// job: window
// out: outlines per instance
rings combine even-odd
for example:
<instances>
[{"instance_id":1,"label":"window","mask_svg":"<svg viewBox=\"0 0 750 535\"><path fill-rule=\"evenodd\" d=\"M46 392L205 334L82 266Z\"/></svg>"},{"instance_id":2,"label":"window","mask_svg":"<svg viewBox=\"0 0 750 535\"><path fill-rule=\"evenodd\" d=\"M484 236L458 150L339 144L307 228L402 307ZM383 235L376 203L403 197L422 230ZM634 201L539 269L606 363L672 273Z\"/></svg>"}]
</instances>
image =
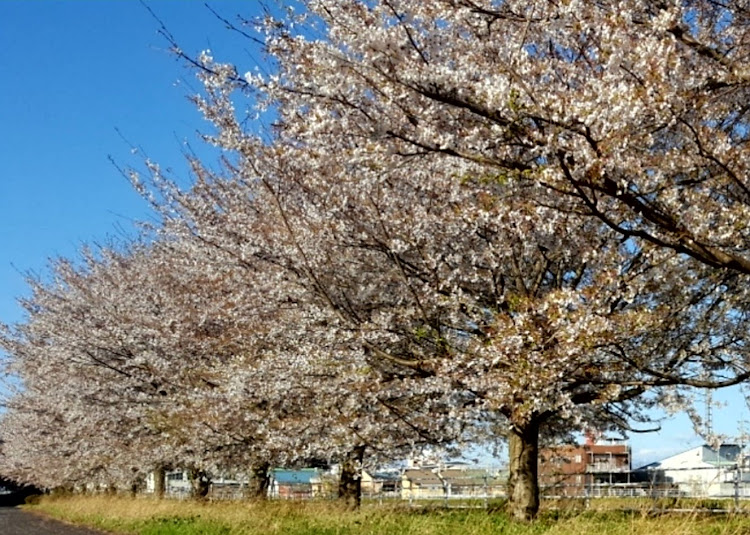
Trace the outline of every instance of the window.
<instances>
[{"instance_id":1,"label":"window","mask_svg":"<svg viewBox=\"0 0 750 535\"><path fill-rule=\"evenodd\" d=\"M575 456L575 463L581 463L582 461L582 456L579 454Z\"/></svg>"},{"instance_id":2,"label":"window","mask_svg":"<svg viewBox=\"0 0 750 535\"><path fill-rule=\"evenodd\" d=\"M168 473L167 476L167 480L170 481L182 481L184 476L182 472L176 472L172 473Z\"/></svg>"}]
</instances>

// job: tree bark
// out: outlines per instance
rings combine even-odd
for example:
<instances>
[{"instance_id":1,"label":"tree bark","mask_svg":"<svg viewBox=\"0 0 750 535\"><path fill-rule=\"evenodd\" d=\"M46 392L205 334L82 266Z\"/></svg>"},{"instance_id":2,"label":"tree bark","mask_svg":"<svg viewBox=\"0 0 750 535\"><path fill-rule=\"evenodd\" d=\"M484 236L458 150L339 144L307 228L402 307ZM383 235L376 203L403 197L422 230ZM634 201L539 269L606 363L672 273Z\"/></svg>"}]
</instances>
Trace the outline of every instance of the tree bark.
<instances>
[{"instance_id":1,"label":"tree bark","mask_svg":"<svg viewBox=\"0 0 750 535\"><path fill-rule=\"evenodd\" d=\"M539 507L538 457L539 453L539 423L534 420L521 426L515 425L511 426L509 436L509 454L508 507L513 518L522 521L530 521L537 515Z\"/></svg>"},{"instance_id":2,"label":"tree bark","mask_svg":"<svg viewBox=\"0 0 750 535\"><path fill-rule=\"evenodd\" d=\"M164 497L166 489L166 471L163 465L154 470L153 474L154 480L154 494L158 499L162 499Z\"/></svg>"},{"instance_id":3,"label":"tree bark","mask_svg":"<svg viewBox=\"0 0 750 535\"><path fill-rule=\"evenodd\" d=\"M258 500L265 500L268 496L268 491L270 484L270 464L267 462L262 462L251 466L252 475L248 489L248 496L253 499Z\"/></svg>"},{"instance_id":4,"label":"tree bark","mask_svg":"<svg viewBox=\"0 0 750 535\"><path fill-rule=\"evenodd\" d=\"M338 491L338 498L345 507L349 509L358 509L361 503L361 481L362 463L366 447L364 446L357 446L347 454L341 463L341 470Z\"/></svg>"},{"instance_id":5,"label":"tree bark","mask_svg":"<svg viewBox=\"0 0 750 535\"><path fill-rule=\"evenodd\" d=\"M192 497L198 500L202 500L206 498L210 490L210 479L204 470L197 469L189 469L189 475L192 491Z\"/></svg>"}]
</instances>

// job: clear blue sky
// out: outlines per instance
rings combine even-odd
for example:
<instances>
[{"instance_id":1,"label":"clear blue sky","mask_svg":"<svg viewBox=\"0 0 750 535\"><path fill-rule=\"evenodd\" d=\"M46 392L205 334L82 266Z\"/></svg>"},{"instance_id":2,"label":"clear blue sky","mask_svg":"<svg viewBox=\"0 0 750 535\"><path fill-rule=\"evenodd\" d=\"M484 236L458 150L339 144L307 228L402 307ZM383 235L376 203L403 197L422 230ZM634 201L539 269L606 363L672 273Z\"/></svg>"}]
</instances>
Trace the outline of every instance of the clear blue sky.
<instances>
[{"instance_id":1,"label":"clear blue sky","mask_svg":"<svg viewBox=\"0 0 750 535\"><path fill-rule=\"evenodd\" d=\"M0 96L0 322L20 319L14 297L25 293L22 272L43 270L50 256L74 254L82 243L105 239L131 227L131 220L149 217L148 208L108 159L109 154L121 164L135 163L125 139L144 148L148 155L162 164L181 168L180 144L186 140L196 145L196 129L205 129L205 124L186 97L196 85L192 76L168 51L168 44L157 32L159 25L138 1L0 1L0 65L3 81ZM189 53L212 47L232 50L234 57L243 53L244 42L223 30L223 25L199 2L152 2L152 8ZM258 10L255 2L216 2L213 7L226 16Z\"/></svg>"},{"instance_id":2,"label":"clear blue sky","mask_svg":"<svg viewBox=\"0 0 750 535\"><path fill-rule=\"evenodd\" d=\"M0 97L0 322L11 323L23 319L15 298L26 294L23 272L45 272L48 257L74 255L81 245L133 230L131 222L149 217L148 208L108 159L109 154L122 164L133 163L129 146L116 131L165 166L181 167L180 147L185 140L197 145L195 133L205 125L186 98L194 78L167 50L167 43L157 32L159 25L137 0L78 1L42 1L0 0L0 66L3 80ZM188 53L210 48L219 57L239 58L249 70L259 55L243 39L224 30L223 25L199 2L153 1L148 3ZM701 443L684 416L666 422L663 433L634 436L631 441L636 462L648 462ZM739 418L748 417L743 401L736 395L716 395L730 405L713 413L717 431L735 435ZM248 18L258 13L259 2L217 1L210 5L229 19L240 13Z\"/></svg>"}]
</instances>

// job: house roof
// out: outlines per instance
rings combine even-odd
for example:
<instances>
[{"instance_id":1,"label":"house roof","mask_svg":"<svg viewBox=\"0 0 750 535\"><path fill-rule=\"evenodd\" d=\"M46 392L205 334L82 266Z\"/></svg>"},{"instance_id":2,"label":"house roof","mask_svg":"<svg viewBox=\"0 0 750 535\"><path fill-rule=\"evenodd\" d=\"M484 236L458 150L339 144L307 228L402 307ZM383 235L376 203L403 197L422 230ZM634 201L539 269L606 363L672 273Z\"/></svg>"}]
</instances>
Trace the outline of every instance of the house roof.
<instances>
[{"instance_id":1,"label":"house roof","mask_svg":"<svg viewBox=\"0 0 750 535\"><path fill-rule=\"evenodd\" d=\"M408 469L404 471L403 478L408 480L413 484L422 487L443 487L443 483L439 476L435 472L425 469Z\"/></svg>"},{"instance_id":2,"label":"house roof","mask_svg":"<svg viewBox=\"0 0 750 535\"><path fill-rule=\"evenodd\" d=\"M397 481L401 479L401 474L398 472L388 472L382 471L384 472L375 472L371 473L372 480L383 481Z\"/></svg>"},{"instance_id":3,"label":"house roof","mask_svg":"<svg viewBox=\"0 0 750 535\"><path fill-rule=\"evenodd\" d=\"M489 478L489 474L485 471L479 470L468 470L454 471L450 470L441 473L440 475L445 482L453 486L483 486Z\"/></svg>"},{"instance_id":4,"label":"house roof","mask_svg":"<svg viewBox=\"0 0 750 535\"><path fill-rule=\"evenodd\" d=\"M661 462L653 462L646 465L644 465L633 470L636 471L642 471L653 470L657 469L661 466Z\"/></svg>"},{"instance_id":5,"label":"house roof","mask_svg":"<svg viewBox=\"0 0 750 535\"><path fill-rule=\"evenodd\" d=\"M408 469L404 471L403 477L408 480L414 485L422 487L443 487L444 485L459 486L480 486L486 484L496 484L499 478L494 476L484 469L448 469L437 472L422 468L424 469Z\"/></svg>"},{"instance_id":6,"label":"house roof","mask_svg":"<svg viewBox=\"0 0 750 535\"><path fill-rule=\"evenodd\" d=\"M316 469L289 470L286 469L273 469L273 477L277 483L290 485L297 484L310 484L319 479L319 471Z\"/></svg>"}]
</instances>

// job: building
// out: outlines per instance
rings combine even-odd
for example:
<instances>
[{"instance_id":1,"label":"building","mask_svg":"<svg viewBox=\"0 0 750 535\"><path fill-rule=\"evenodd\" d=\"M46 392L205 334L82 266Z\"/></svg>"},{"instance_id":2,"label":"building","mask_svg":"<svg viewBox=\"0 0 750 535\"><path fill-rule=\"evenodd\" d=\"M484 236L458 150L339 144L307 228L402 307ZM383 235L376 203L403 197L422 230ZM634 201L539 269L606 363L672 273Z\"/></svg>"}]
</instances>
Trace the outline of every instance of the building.
<instances>
[{"instance_id":1,"label":"building","mask_svg":"<svg viewBox=\"0 0 750 535\"><path fill-rule=\"evenodd\" d=\"M183 470L168 470L164 472L164 490L166 495L177 497L186 497L190 495L192 490L188 472ZM155 493L155 472L150 472L146 478L146 493Z\"/></svg>"},{"instance_id":2,"label":"building","mask_svg":"<svg viewBox=\"0 0 750 535\"><path fill-rule=\"evenodd\" d=\"M589 436L585 444L563 445L541 449L539 457L539 480L542 493L548 496L593 496L629 494L625 491L631 486L631 449L623 440L608 439L596 442Z\"/></svg>"},{"instance_id":3,"label":"building","mask_svg":"<svg viewBox=\"0 0 750 535\"><path fill-rule=\"evenodd\" d=\"M507 474L497 474L483 468L460 466L432 468L408 468L403 473L401 483L401 497L408 500L419 499L481 498L499 497L505 495Z\"/></svg>"},{"instance_id":4,"label":"building","mask_svg":"<svg viewBox=\"0 0 750 535\"><path fill-rule=\"evenodd\" d=\"M320 470L313 468L308 469L293 470L283 469L273 469L269 496L276 498L288 499L311 498L321 496L324 492L324 485Z\"/></svg>"},{"instance_id":5,"label":"building","mask_svg":"<svg viewBox=\"0 0 750 535\"><path fill-rule=\"evenodd\" d=\"M722 444L717 450L705 444L637 469L634 473L650 483L655 488L667 486L676 487L680 495L699 497L719 497L750 496L750 472L740 446L733 444Z\"/></svg>"},{"instance_id":6,"label":"building","mask_svg":"<svg viewBox=\"0 0 750 535\"><path fill-rule=\"evenodd\" d=\"M506 491L507 479L503 474L493 473L486 469L482 468L450 468L441 471L439 475L443 479L448 497L463 498L480 498L504 496Z\"/></svg>"},{"instance_id":7,"label":"building","mask_svg":"<svg viewBox=\"0 0 750 535\"><path fill-rule=\"evenodd\" d=\"M401 473L398 471L392 471L370 472L363 470L361 476L361 482L362 494L366 496L398 497L401 489Z\"/></svg>"},{"instance_id":8,"label":"building","mask_svg":"<svg viewBox=\"0 0 750 535\"><path fill-rule=\"evenodd\" d=\"M402 473L401 488L401 495L403 499L425 499L442 497L445 493L443 481L437 474L437 470L426 468L408 468Z\"/></svg>"}]
</instances>

